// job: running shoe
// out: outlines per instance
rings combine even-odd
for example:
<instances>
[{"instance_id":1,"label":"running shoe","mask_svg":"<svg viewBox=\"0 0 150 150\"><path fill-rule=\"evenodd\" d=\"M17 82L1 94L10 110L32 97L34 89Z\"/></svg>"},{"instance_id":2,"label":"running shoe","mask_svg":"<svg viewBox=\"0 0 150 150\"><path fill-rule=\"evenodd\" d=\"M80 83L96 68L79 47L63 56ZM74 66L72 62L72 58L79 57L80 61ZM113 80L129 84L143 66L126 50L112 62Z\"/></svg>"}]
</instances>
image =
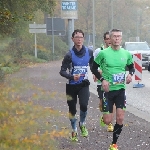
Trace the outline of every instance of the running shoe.
<instances>
[{"instance_id":1,"label":"running shoe","mask_svg":"<svg viewBox=\"0 0 150 150\"><path fill-rule=\"evenodd\" d=\"M86 127L85 126L85 125L80 126L80 121L79 123L80 130L81 132L81 136L86 137L88 136L88 131Z\"/></svg>"},{"instance_id":2,"label":"running shoe","mask_svg":"<svg viewBox=\"0 0 150 150\"><path fill-rule=\"evenodd\" d=\"M108 150L118 150L118 148L117 144L111 144Z\"/></svg>"},{"instance_id":3,"label":"running shoe","mask_svg":"<svg viewBox=\"0 0 150 150\"><path fill-rule=\"evenodd\" d=\"M106 125L103 120L103 117L100 117L100 126L104 127Z\"/></svg>"},{"instance_id":4,"label":"running shoe","mask_svg":"<svg viewBox=\"0 0 150 150\"><path fill-rule=\"evenodd\" d=\"M110 123L107 128L108 133L109 132L113 132L114 128L114 127L112 123Z\"/></svg>"},{"instance_id":5,"label":"running shoe","mask_svg":"<svg viewBox=\"0 0 150 150\"><path fill-rule=\"evenodd\" d=\"M70 136L71 141L73 141L77 142L78 140L77 132L72 132L71 138Z\"/></svg>"}]
</instances>

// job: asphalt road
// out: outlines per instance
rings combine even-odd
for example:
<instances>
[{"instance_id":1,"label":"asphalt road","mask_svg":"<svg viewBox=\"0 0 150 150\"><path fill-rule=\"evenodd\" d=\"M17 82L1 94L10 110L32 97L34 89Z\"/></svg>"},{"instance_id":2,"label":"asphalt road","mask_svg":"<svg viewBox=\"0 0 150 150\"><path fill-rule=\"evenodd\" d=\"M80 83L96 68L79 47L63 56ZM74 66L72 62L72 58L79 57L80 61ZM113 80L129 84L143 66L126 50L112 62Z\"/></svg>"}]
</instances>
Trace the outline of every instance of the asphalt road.
<instances>
[{"instance_id":1,"label":"asphalt road","mask_svg":"<svg viewBox=\"0 0 150 150\"><path fill-rule=\"evenodd\" d=\"M149 122L150 122L150 89L150 72L146 71L148 70L143 70L142 73L142 79L139 83L140 85L144 85L144 87L138 88L133 88L133 86L138 84L138 81L135 80L135 76L133 76L133 80L132 83L128 84L126 88L127 104L127 111L128 111L136 116L140 117L140 118L144 119ZM91 83L90 90L92 93L97 95L96 88L96 84L93 80L91 72L89 70L89 78Z\"/></svg>"}]
</instances>

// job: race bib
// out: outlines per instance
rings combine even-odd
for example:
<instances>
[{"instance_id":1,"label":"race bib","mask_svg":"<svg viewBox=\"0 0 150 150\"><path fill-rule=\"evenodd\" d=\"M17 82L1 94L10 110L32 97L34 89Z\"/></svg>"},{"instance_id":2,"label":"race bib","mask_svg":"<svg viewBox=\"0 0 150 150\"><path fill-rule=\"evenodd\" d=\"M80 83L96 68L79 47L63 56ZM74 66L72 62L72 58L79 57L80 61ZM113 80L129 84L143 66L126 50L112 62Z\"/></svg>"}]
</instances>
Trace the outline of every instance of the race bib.
<instances>
[{"instance_id":1,"label":"race bib","mask_svg":"<svg viewBox=\"0 0 150 150\"><path fill-rule=\"evenodd\" d=\"M87 66L75 66L73 72L73 74L80 74L80 76L85 76L85 75L87 72Z\"/></svg>"},{"instance_id":2,"label":"race bib","mask_svg":"<svg viewBox=\"0 0 150 150\"><path fill-rule=\"evenodd\" d=\"M125 82L125 73L121 73L117 74L113 74L113 84L120 84Z\"/></svg>"}]
</instances>

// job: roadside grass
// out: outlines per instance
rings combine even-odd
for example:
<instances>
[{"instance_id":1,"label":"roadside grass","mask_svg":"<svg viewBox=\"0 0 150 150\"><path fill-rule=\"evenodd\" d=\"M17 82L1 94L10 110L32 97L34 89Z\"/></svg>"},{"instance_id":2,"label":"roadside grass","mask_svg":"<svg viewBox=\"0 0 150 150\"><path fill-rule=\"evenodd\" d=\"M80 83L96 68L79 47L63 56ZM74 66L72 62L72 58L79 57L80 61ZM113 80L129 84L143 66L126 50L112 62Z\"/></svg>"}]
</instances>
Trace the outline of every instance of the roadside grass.
<instances>
[{"instance_id":1,"label":"roadside grass","mask_svg":"<svg viewBox=\"0 0 150 150\"><path fill-rule=\"evenodd\" d=\"M39 63L43 63L47 62L47 61L43 59L35 58L35 56L32 56L24 52L23 54L22 52L22 57L18 57L14 55L15 51L15 49L11 50L11 45L10 47L11 42L15 39L8 37L3 38L0 36L1 43L0 44L0 82L4 80L5 76L5 75L10 74L11 74L20 70L20 68L26 67L33 64ZM16 46L15 48L17 48Z\"/></svg>"},{"instance_id":2,"label":"roadside grass","mask_svg":"<svg viewBox=\"0 0 150 150\"><path fill-rule=\"evenodd\" d=\"M54 129L53 124L53 118L55 117L59 117L59 112L49 107L43 107L35 104L32 100L32 98L35 99L35 95L37 98L37 95L33 93L33 97L31 97L31 99L24 101L20 99L20 95L18 94L24 91L22 87L27 88L32 88L38 92L36 93L41 93L43 89L37 89L32 85L29 83L16 79L10 79L5 81L5 83L1 84L0 87L0 104L1 102L0 109L0 149L13 150L49 150L57 150L57 143L55 140L56 138L65 137L68 135L68 131L66 129L62 129L58 130L59 129ZM49 93L49 96L54 94L53 93ZM58 127L59 128L59 123Z\"/></svg>"},{"instance_id":3,"label":"roadside grass","mask_svg":"<svg viewBox=\"0 0 150 150\"><path fill-rule=\"evenodd\" d=\"M6 75L15 73L16 72L20 70L20 68L22 68L32 65L39 63L45 63L48 61L41 59L33 57L35 56L27 55L22 55L24 56L20 59L17 59L15 63L12 63L10 59L9 56L6 57L5 55L5 62L4 61L1 63L0 64L0 82L2 82L5 78ZM6 59L7 58L8 58L9 58L9 60L7 59L7 62Z\"/></svg>"}]
</instances>

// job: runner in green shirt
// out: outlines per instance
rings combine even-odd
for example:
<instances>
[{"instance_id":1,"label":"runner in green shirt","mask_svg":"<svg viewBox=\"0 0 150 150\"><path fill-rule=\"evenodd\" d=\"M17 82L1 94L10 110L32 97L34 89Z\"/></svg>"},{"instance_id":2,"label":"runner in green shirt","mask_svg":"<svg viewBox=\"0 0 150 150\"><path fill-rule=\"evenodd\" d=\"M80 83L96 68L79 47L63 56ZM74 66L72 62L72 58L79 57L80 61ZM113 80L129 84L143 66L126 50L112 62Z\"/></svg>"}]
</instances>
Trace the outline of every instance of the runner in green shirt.
<instances>
[{"instance_id":1,"label":"runner in green shirt","mask_svg":"<svg viewBox=\"0 0 150 150\"><path fill-rule=\"evenodd\" d=\"M114 103L116 107L116 123L114 127L112 144L110 145L109 150L118 150L117 141L118 138L122 130L124 117L126 106L125 93L125 89L126 83L129 84L132 80L132 76L134 72L134 67L133 63L132 56L128 51L120 47L122 40L122 31L117 29L114 29L109 32L111 44L111 46L107 48L103 51L101 51L95 59L93 63L92 71L93 73L96 77L98 79L102 82L102 90L104 91L103 98L102 106L103 112L103 117L104 123L108 125L108 124L112 122L113 116L112 117L113 108ZM125 73L126 73L125 69L126 65L129 69L129 73L125 78ZM102 75L97 71L98 67L100 67L102 71Z\"/></svg>"}]
</instances>

